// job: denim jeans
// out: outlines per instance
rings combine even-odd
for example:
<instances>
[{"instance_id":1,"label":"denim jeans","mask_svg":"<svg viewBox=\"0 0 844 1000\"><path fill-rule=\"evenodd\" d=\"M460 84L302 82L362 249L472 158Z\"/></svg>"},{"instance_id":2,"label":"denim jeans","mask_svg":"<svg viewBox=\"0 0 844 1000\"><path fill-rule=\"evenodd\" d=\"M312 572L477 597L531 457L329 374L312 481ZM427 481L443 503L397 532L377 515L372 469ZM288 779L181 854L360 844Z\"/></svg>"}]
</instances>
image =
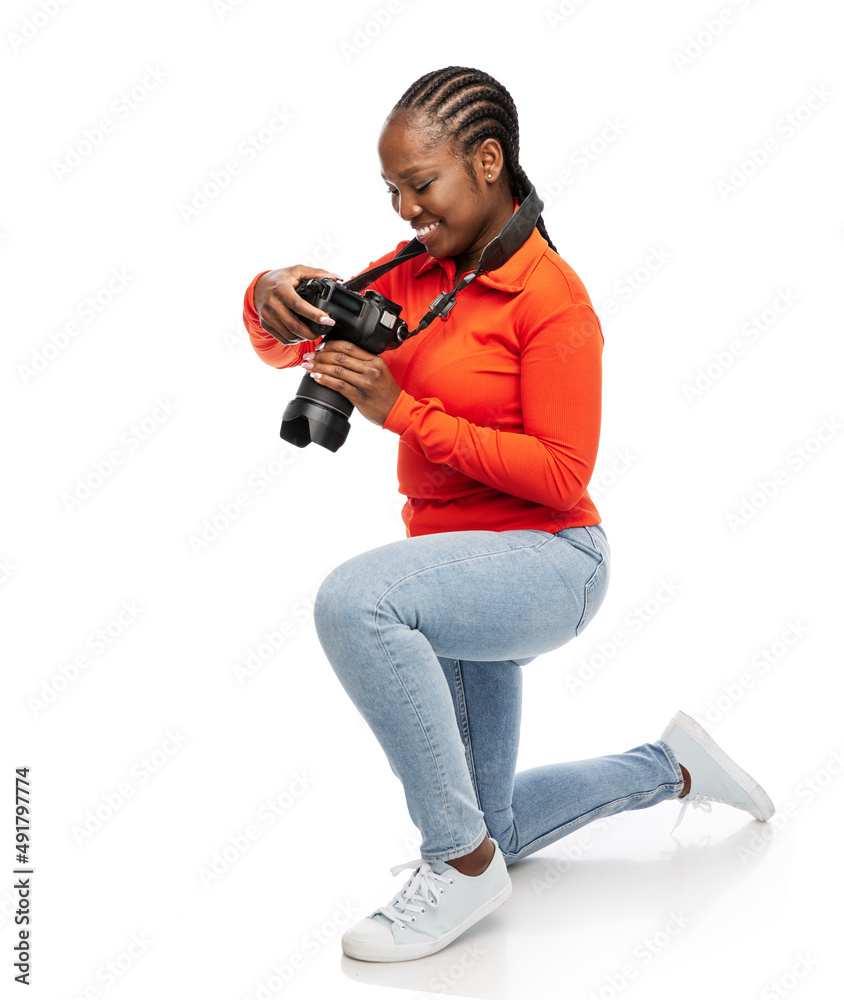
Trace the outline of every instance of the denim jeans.
<instances>
[{"instance_id":1,"label":"denim jeans","mask_svg":"<svg viewBox=\"0 0 844 1000\"><path fill-rule=\"evenodd\" d=\"M609 582L610 551L602 525L564 529L554 534L537 529L452 531L413 537L376 547L339 565L325 578L317 594L314 613L319 641L339 680L377 738L404 790L410 817L422 835L421 858L448 861L476 850L488 833L498 843L509 865L592 821L621 811L643 808L679 795L684 781L673 751L663 742L646 743L622 753L531 768L516 773L522 694L522 666L582 634L600 607Z\"/></svg>"}]
</instances>

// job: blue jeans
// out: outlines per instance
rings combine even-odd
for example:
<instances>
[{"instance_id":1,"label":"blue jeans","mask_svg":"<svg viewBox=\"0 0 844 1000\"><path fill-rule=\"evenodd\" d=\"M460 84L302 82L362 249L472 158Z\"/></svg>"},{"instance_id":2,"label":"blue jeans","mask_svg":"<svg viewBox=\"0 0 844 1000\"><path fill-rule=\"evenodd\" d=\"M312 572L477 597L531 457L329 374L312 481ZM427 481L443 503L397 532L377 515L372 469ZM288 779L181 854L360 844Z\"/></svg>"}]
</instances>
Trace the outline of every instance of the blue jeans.
<instances>
[{"instance_id":1,"label":"blue jeans","mask_svg":"<svg viewBox=\"0 0 844 1000\"><path fill-rule=\"evenodd\" d=\"M509 865L594 820L677 797L684 781L673 751L663 742L647 743L619 754L546 765L516 772L520 724L523 665L573 639L587 627L604 599L609 579L610 552L601 524L551 533L537 529L455 531L418 536L386 544L347 560L327 575L318 592L314 612L318 638L336 675L378 740L403 787L410 816L422 836L421 857L446 861L473 852L489 834L499 845Z\"/></svg>"}]
</instances>

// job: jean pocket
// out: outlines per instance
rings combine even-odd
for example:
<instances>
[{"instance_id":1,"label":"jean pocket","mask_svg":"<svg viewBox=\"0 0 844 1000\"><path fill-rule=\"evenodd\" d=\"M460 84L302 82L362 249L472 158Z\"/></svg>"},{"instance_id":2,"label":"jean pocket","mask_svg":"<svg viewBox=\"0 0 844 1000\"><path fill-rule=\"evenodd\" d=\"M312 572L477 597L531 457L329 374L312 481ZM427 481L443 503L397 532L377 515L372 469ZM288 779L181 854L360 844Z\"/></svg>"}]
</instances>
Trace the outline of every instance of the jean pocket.
<instances>
[{"instance_id":1,"label":"jean pocket","mask_svg":"<svg viewBox=\"0 0 844 1000\"><path fill-rule=\"evenodd\" d=\"M607 587L607 571L608 567L606 559L602 558L585 587L585 596L583 613L574 634L578 637L592 620L603 602Z\"/></svg>"}]
</instances>

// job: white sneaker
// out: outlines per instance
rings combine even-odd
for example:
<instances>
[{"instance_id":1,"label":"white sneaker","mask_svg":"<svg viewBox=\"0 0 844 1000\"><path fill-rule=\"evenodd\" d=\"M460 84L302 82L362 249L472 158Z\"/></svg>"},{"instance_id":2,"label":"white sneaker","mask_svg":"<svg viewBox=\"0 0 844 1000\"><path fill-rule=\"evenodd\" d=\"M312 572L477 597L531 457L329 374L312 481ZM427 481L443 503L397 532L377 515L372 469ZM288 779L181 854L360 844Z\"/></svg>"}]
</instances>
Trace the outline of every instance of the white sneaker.
<instances>
[{"instance_id":1,"label":"white sneaker","mask_svg":"<svg viewBox=\"0 0 844 1000\"><path fill-rule=\"evenodd\" d=\"M764 821L774 814L775 808L770 798L757 782L726 755L699 723L681 711L677 711L660 737L672 750L678 762L683 765L690 775L690 791L681 799L682 807L676 823L671 832L678 827L689 804L710 811L712 802L721 802L747 811L757 819Z\"/></svg>"},{"instance_id":2,"label":"white sneaker","mask_svg":"<svg viewBox=\"0 0 844 1000\"><path fill-rule=\"evenodd\" d=\"M465 876L445 862L417 859L391 868L393 876L410 866L416 870L396 897L348 930L342 937L342 949L347 956L364 961L402 961L424 957L440 951L476 922L506 901L512 893L512 885L502 853L494 839L495 854L487 869L479 876Z\"/></svg>"}]
</instances>

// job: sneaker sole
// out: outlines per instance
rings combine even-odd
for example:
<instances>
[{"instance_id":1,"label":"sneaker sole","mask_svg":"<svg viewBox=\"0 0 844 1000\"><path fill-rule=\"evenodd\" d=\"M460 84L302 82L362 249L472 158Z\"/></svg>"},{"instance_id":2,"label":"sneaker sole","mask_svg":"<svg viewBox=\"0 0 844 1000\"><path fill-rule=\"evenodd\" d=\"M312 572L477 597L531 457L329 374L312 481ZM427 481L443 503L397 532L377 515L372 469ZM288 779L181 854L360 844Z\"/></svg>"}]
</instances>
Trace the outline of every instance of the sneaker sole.
<instances>
[{"instance_id":1,"label":"sneaker sole","mask_svg":"<svg viewBox=\"0 0 844 1000\"><path fill-rule=\"evenodd\" d=\"M744 790L757 806L757 810L748 810L755 818L764 821L774 814L775 808L770 798L761 786L753 778L730 759L696 720L679 710L672 718L672 722L702 745L716 761Z\"/></svg>"},{"instance_id":2,"label":"sneaker sole","mask_svg":"<svg viewBox=\"0 0 844 1000\"><path fill-rule=\"evenodd\" d=\"M438 939L424 942L388 945L374 945L351 941L347 941L344 936L341 941L342 950L348 957L364 961L386 962L411 960L428 956L441 950L481 919L506 901L512 893L512 882L508 882L506 887L457 926Z\"/></svg>"}]
</instances>

